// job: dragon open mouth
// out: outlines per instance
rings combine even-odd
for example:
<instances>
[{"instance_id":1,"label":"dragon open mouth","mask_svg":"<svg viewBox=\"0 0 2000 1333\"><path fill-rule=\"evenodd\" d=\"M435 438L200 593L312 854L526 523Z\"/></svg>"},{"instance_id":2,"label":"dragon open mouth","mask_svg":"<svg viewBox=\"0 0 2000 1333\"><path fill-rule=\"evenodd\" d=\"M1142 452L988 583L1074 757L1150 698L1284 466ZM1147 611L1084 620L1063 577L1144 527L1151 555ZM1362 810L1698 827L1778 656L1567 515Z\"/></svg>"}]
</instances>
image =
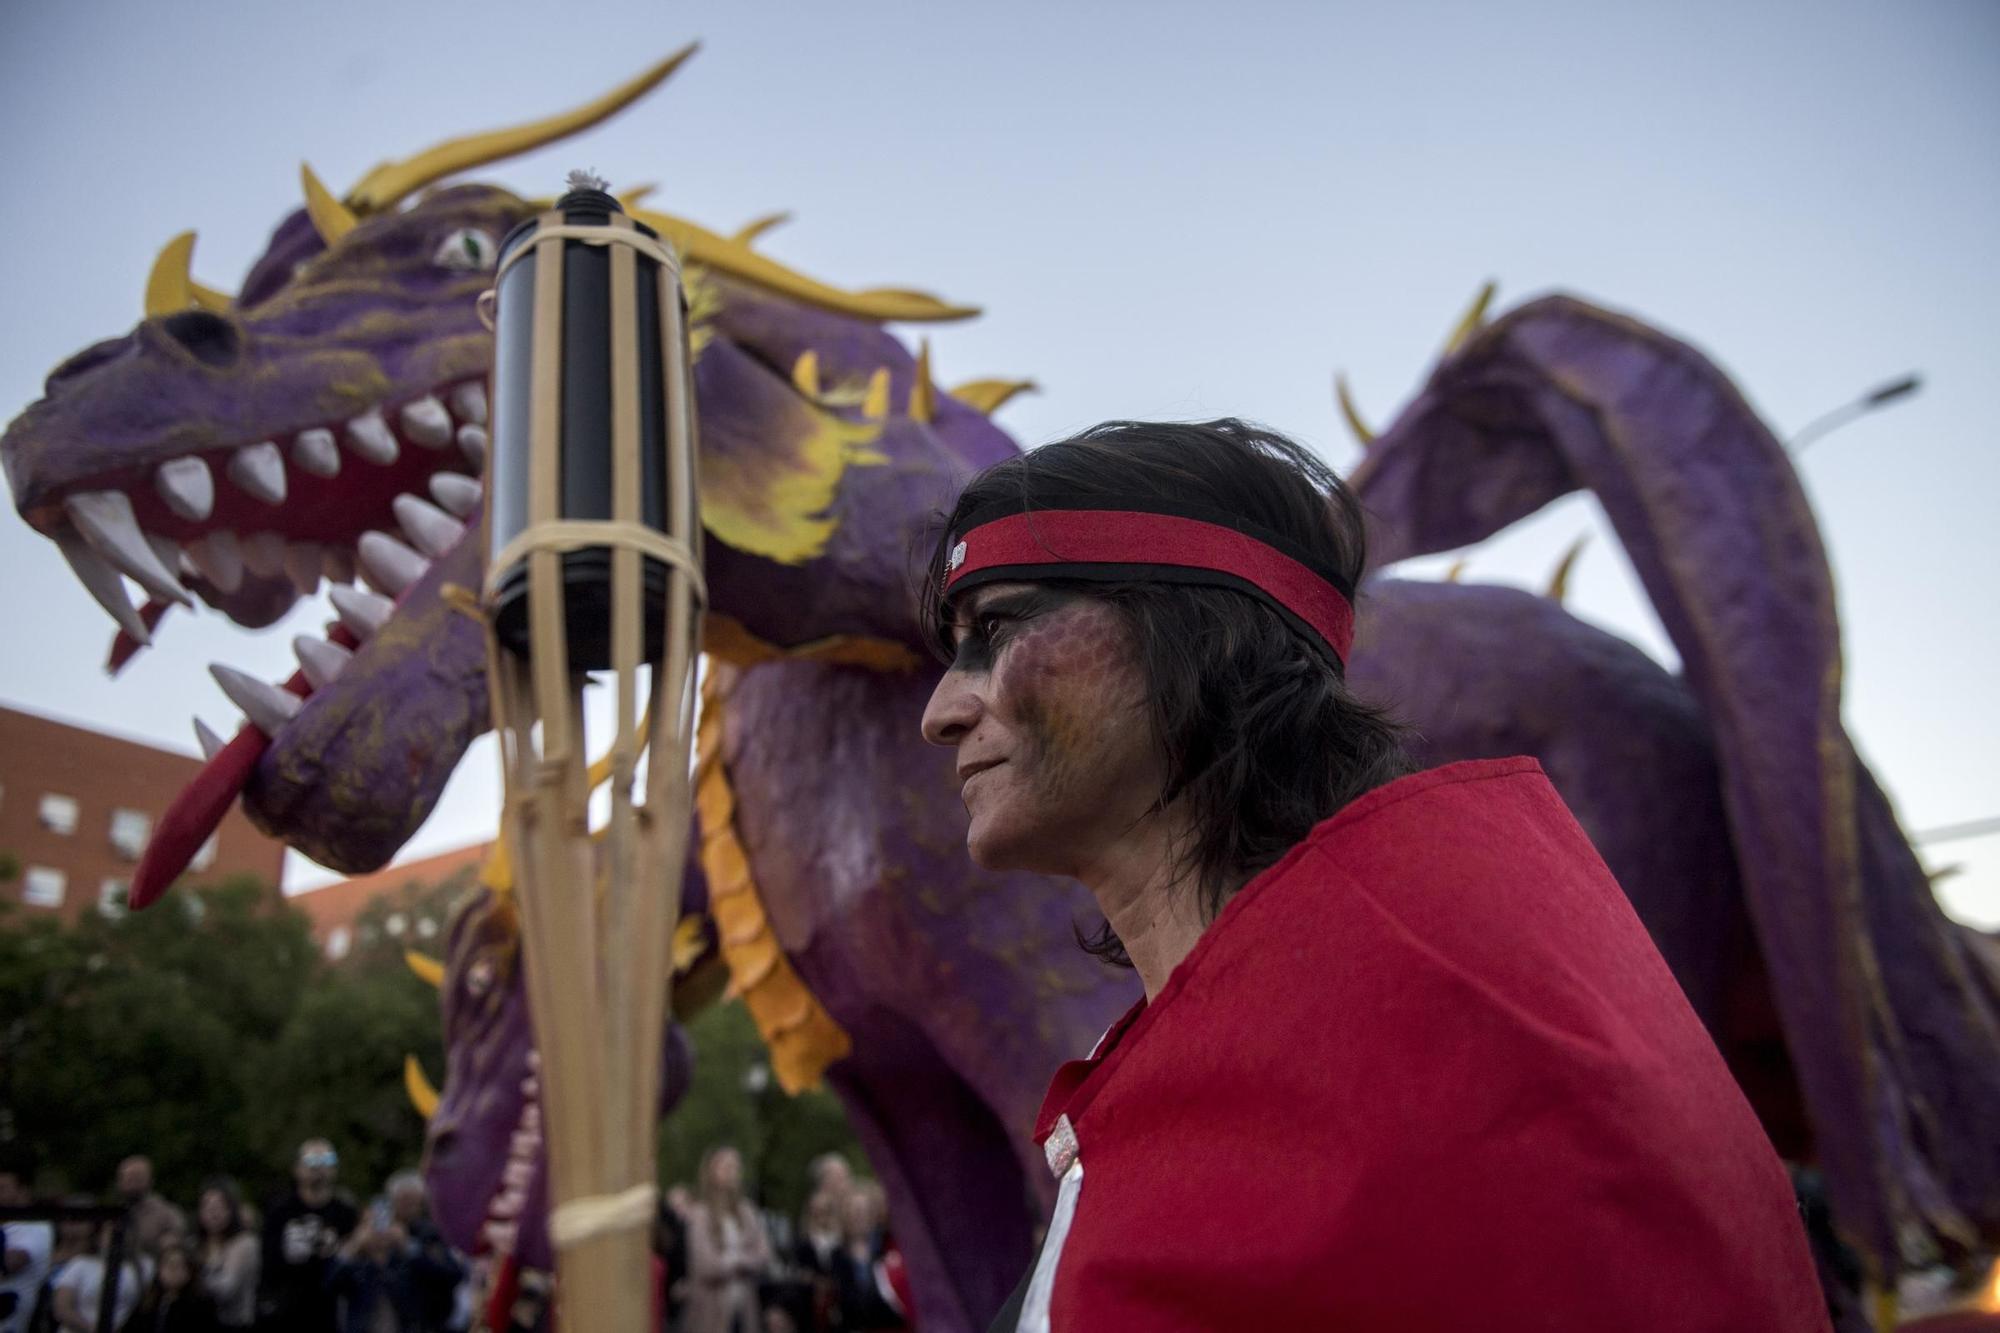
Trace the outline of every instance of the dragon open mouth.
<instances>
[{"instance_id":1,"label":"dragon open mouth","mask_svg":"<svg viewBox=\"0 0 2000 1333\"><path fill-rule=\"evenodd\" d=\"M134 905L149 903L183 870L243 789L268 743L350 666L395 614L398 602L438 561L467 542L482 499L488 403L484 378L467 378L353 416L251 444L199 451L76 484L40 508L36 524L57 544L80 581L119 626L110 659L114 672L146 645L169 607L199 599L248 627L268 625L327 581L335 614L324 635L299 634L293 641L300 669L280 687L218 663L211 673L250 723L228 744L196 722L207 763L162 818L132 885ZM126 577L149 595L141 608L127 597Z\"/></svg>"}]
</instances>

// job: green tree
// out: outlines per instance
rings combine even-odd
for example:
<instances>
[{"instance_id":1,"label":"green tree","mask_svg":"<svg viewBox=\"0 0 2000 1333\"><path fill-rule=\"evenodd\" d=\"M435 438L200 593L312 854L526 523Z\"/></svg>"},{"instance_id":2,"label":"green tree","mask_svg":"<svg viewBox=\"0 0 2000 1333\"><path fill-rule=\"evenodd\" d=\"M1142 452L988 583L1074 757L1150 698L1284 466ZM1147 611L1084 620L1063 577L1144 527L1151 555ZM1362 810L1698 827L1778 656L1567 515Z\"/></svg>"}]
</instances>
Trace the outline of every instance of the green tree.
<instances>
[{"instance_id":1,"label":"green tree","mask_svg":"<svg viewBox=\"0 0 2000 1333\"><path fill-rule=\"evenodd\" d=\"M658 1146L662 1182L694 1184L701 1159L710 1149L727 1143L744 1155L747 1188L764 1206L794 1218L805 1203L810 1160L826 1151L840 1151L865 1175L867 1164L837 1099L824 1086L793 1096L786 1094L770 1074L767 1052L744 1005L734 1000L711 1005L687 1025L694 1052L693 1083L687 1095L661 1126Z\"/></svg>"},{"instance_id":2,"label":"green tree","mask_svg":"<svg viewBox=\"0 0 2000 1333\"><path fill-rule=\"evenodd\" d=\"M270 1171L246 1131L271 1036L289 1019L312 972L314 952L304 920L252 882L235 882L207 891L180 890L157 908L113 921L92 913L71 928L41 920L0 930L0 1014L4 1014L4 1064L0 1064L0 1092L10 1113L7 1130L76 1188L95 1189L107 1183L120 1156L137 1151L153 1157L160 1186L184 1198L205 1175L221 1170L259 1181Z\"/></svg>"}]
</instances>

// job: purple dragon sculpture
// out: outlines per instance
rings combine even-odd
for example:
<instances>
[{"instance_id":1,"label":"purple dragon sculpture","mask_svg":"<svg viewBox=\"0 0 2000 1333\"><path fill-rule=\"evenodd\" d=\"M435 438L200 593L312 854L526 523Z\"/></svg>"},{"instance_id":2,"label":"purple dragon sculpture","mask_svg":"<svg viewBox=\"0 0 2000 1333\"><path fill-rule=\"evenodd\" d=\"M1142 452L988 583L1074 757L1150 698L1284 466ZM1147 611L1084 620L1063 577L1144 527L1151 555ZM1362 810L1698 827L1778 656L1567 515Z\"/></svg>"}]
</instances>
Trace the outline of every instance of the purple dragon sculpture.
<instances>
[{"instance_id":1,"label":"purple dragon sculpture","mask_svg":"<svg viewBox=\"0 0 2000 1333\"><path fill-rule=\"evenodd\" d=\"M1886 1279L1913 1233L1964 1246L2000 1228L2000 1077L1999 986L1941 916L1883 798L1839 730L1837 634L1823 553L1785 456L1719 371L1683 344L1572 300L1524 305L1458 345L1356 474L1383 562L1475 542L1578 486L1598 493L1688 664L1681 678L1542 598L1494 587L1372 579L1364 597L1353 679L1410 718L1429 761L1524 752L1539 756L1624 885L1784 1152L1823 1165L1840 1225ZM884 1181L927 1331L983 1327L1023 1265L1052 1182L1026 1135L1050 1069L1087 1047L1138 992L1073 946L1091 905L1079 885L978 872L966 859L948 757L923 745L915 723L934 680L908 604L910 553L965 475L1017 448L989 419L1013 385L986 380L947 394L883 324L972 313L902 289L845 293L782 268L752 248L758 224L731 238L648 213L687 254L694 307L711 622L698 863L689 898L708 915L691 978L725 969L795 1082L824 1071ZM665 76L672 60L588 108L517 132L476 136L379 169L340 199L313 181L233 300L188 280L186 240L169 246L149 285L149 318L66 361L0 442L19 512L57 545L118 626L115 662L149 641L169 606L198 600L248 626L267 624L329 576L339 625L299 644L302 671L283 687L218 673L251 722L213 756L149 847L135 899L164 890L230 801L322 863L355 872L381 865L412 835L488 714L478 626L455 610L452 588L476 588L487 337L472 311L501 235L536 204L487 185L422 186L592 124ZM449 1059L427 1160L439 1218L457 1244L547 1265L534 1059L505 881L495 877L454 919L441 986ZM673 1033L663 1105L685 1085L687 1052Z\"/></svg>"}]
</instances>

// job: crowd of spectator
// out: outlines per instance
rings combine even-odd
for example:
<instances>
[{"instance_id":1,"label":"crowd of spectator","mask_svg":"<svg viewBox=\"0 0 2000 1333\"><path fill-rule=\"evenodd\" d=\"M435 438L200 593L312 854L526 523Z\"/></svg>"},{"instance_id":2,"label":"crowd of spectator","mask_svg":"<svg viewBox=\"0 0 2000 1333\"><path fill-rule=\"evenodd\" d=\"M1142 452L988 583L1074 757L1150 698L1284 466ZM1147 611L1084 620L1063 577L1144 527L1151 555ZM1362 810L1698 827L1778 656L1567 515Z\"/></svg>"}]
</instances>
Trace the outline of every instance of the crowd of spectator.
<instances>
[{"instance_id":1,"label":"crowd of spectator","mask_svg":"<svg viewBox=\"0 0 2000 1333\"><path fill-rule=\"evenodd\" d=\"M9 1220L0 1234L0 1333L96 1333L109 1303L109 1328L125 1333L217 1333L236 1329L291 1333L452 1333L469 1328L466 1262L446 1245L428 1218L423 1182L415 1172L398 1173L364 1213L337 1184L338 1157L329 1143L313 1138L299 1147L289 1189L255 1213L226 1177L205 1183L190 1214L154 1191L151 1163L143 1156L127 1157L118 1167L112 1206L86 1195L62 1198L53 1221ZM0 1164L0 1207L32 1208L22 1171Z\"/></svg>"},{"instance_id":2,"label":"crowd of spectator","mask_svg":"<svg viewBox=\"0 0 2000 1333\"><path fill-rule=\"evenodd\" d=\"M512 1271L507 1308L485 1308L496 1271L489 1255L477 1262L452 1250L429 1219L424 1182L414 1170L394 1174L365 1210L339 1185L337 1153L327 1141L313 1138L299 1146L289 1189L253 1210L230 1179L213 1178L197 1194L191 1214L156 1192L148 1158L130 1156L117 1167L111 1204L77 1194L37 1209L24 1171L0 1162L0 1207L54 1217L17 1216L0 1226L0 1333L94 1333L103 1326L124 1333L468 1333L495 1318L504 1330L547 1328L547 1275ZM726 1145L706 1154L693 1187L675 1186L664 1193L653 1234L662 1333L835 1333L916 1328L900 1255L888 1231L882 1190L833 1153L812 1162L809 1200L796 1220L758 1208L745 1195L742 1155Z\"/></svg>"},{"instance_id":3,"label":"crowd of spectator","mask_svg":"<svg viewBox=\"0 0 2000 1333\"><path fill-rule=\"evenodd\" d=\"M755 1208L743 1195L743 1159L733 1147L722 1146L706 1154L694 1189L672 1187L663 1200L655 1241L669 1281L667 1326L672 1333L842 1333L846 1330L899 1330L916 1328L901 1256L887 1228L883 1191L873 1180L856 1180L845 1157L830 1152L812 1162L809 1198L797 1220Z\"/></svg>"}]
</instances>

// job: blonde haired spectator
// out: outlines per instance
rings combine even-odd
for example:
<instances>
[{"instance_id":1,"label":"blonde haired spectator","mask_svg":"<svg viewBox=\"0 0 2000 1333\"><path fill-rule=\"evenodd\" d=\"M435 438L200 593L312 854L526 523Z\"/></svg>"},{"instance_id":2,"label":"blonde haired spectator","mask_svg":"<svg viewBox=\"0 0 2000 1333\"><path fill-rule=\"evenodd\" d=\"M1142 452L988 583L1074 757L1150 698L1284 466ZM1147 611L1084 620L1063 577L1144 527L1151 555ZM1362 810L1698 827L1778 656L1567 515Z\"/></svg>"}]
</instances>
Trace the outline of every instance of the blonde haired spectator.
<instances>
[{"instance_id":1,"label":"blonde haired spectator","mask_svg":"<svg viewBox=\"0 0 2000 1333\"><path fill-rule=\"evenodd\" d=\"M718 1146L703 1158L698 1181L699 1197L688 1212L689 1281L683 1315L682 1333L762 1333L763 1323L757 1282L771 1264L769 1243L755 1208L742 1196L742 1156L731 1146Z\"/></svg>"}]
</instances>

